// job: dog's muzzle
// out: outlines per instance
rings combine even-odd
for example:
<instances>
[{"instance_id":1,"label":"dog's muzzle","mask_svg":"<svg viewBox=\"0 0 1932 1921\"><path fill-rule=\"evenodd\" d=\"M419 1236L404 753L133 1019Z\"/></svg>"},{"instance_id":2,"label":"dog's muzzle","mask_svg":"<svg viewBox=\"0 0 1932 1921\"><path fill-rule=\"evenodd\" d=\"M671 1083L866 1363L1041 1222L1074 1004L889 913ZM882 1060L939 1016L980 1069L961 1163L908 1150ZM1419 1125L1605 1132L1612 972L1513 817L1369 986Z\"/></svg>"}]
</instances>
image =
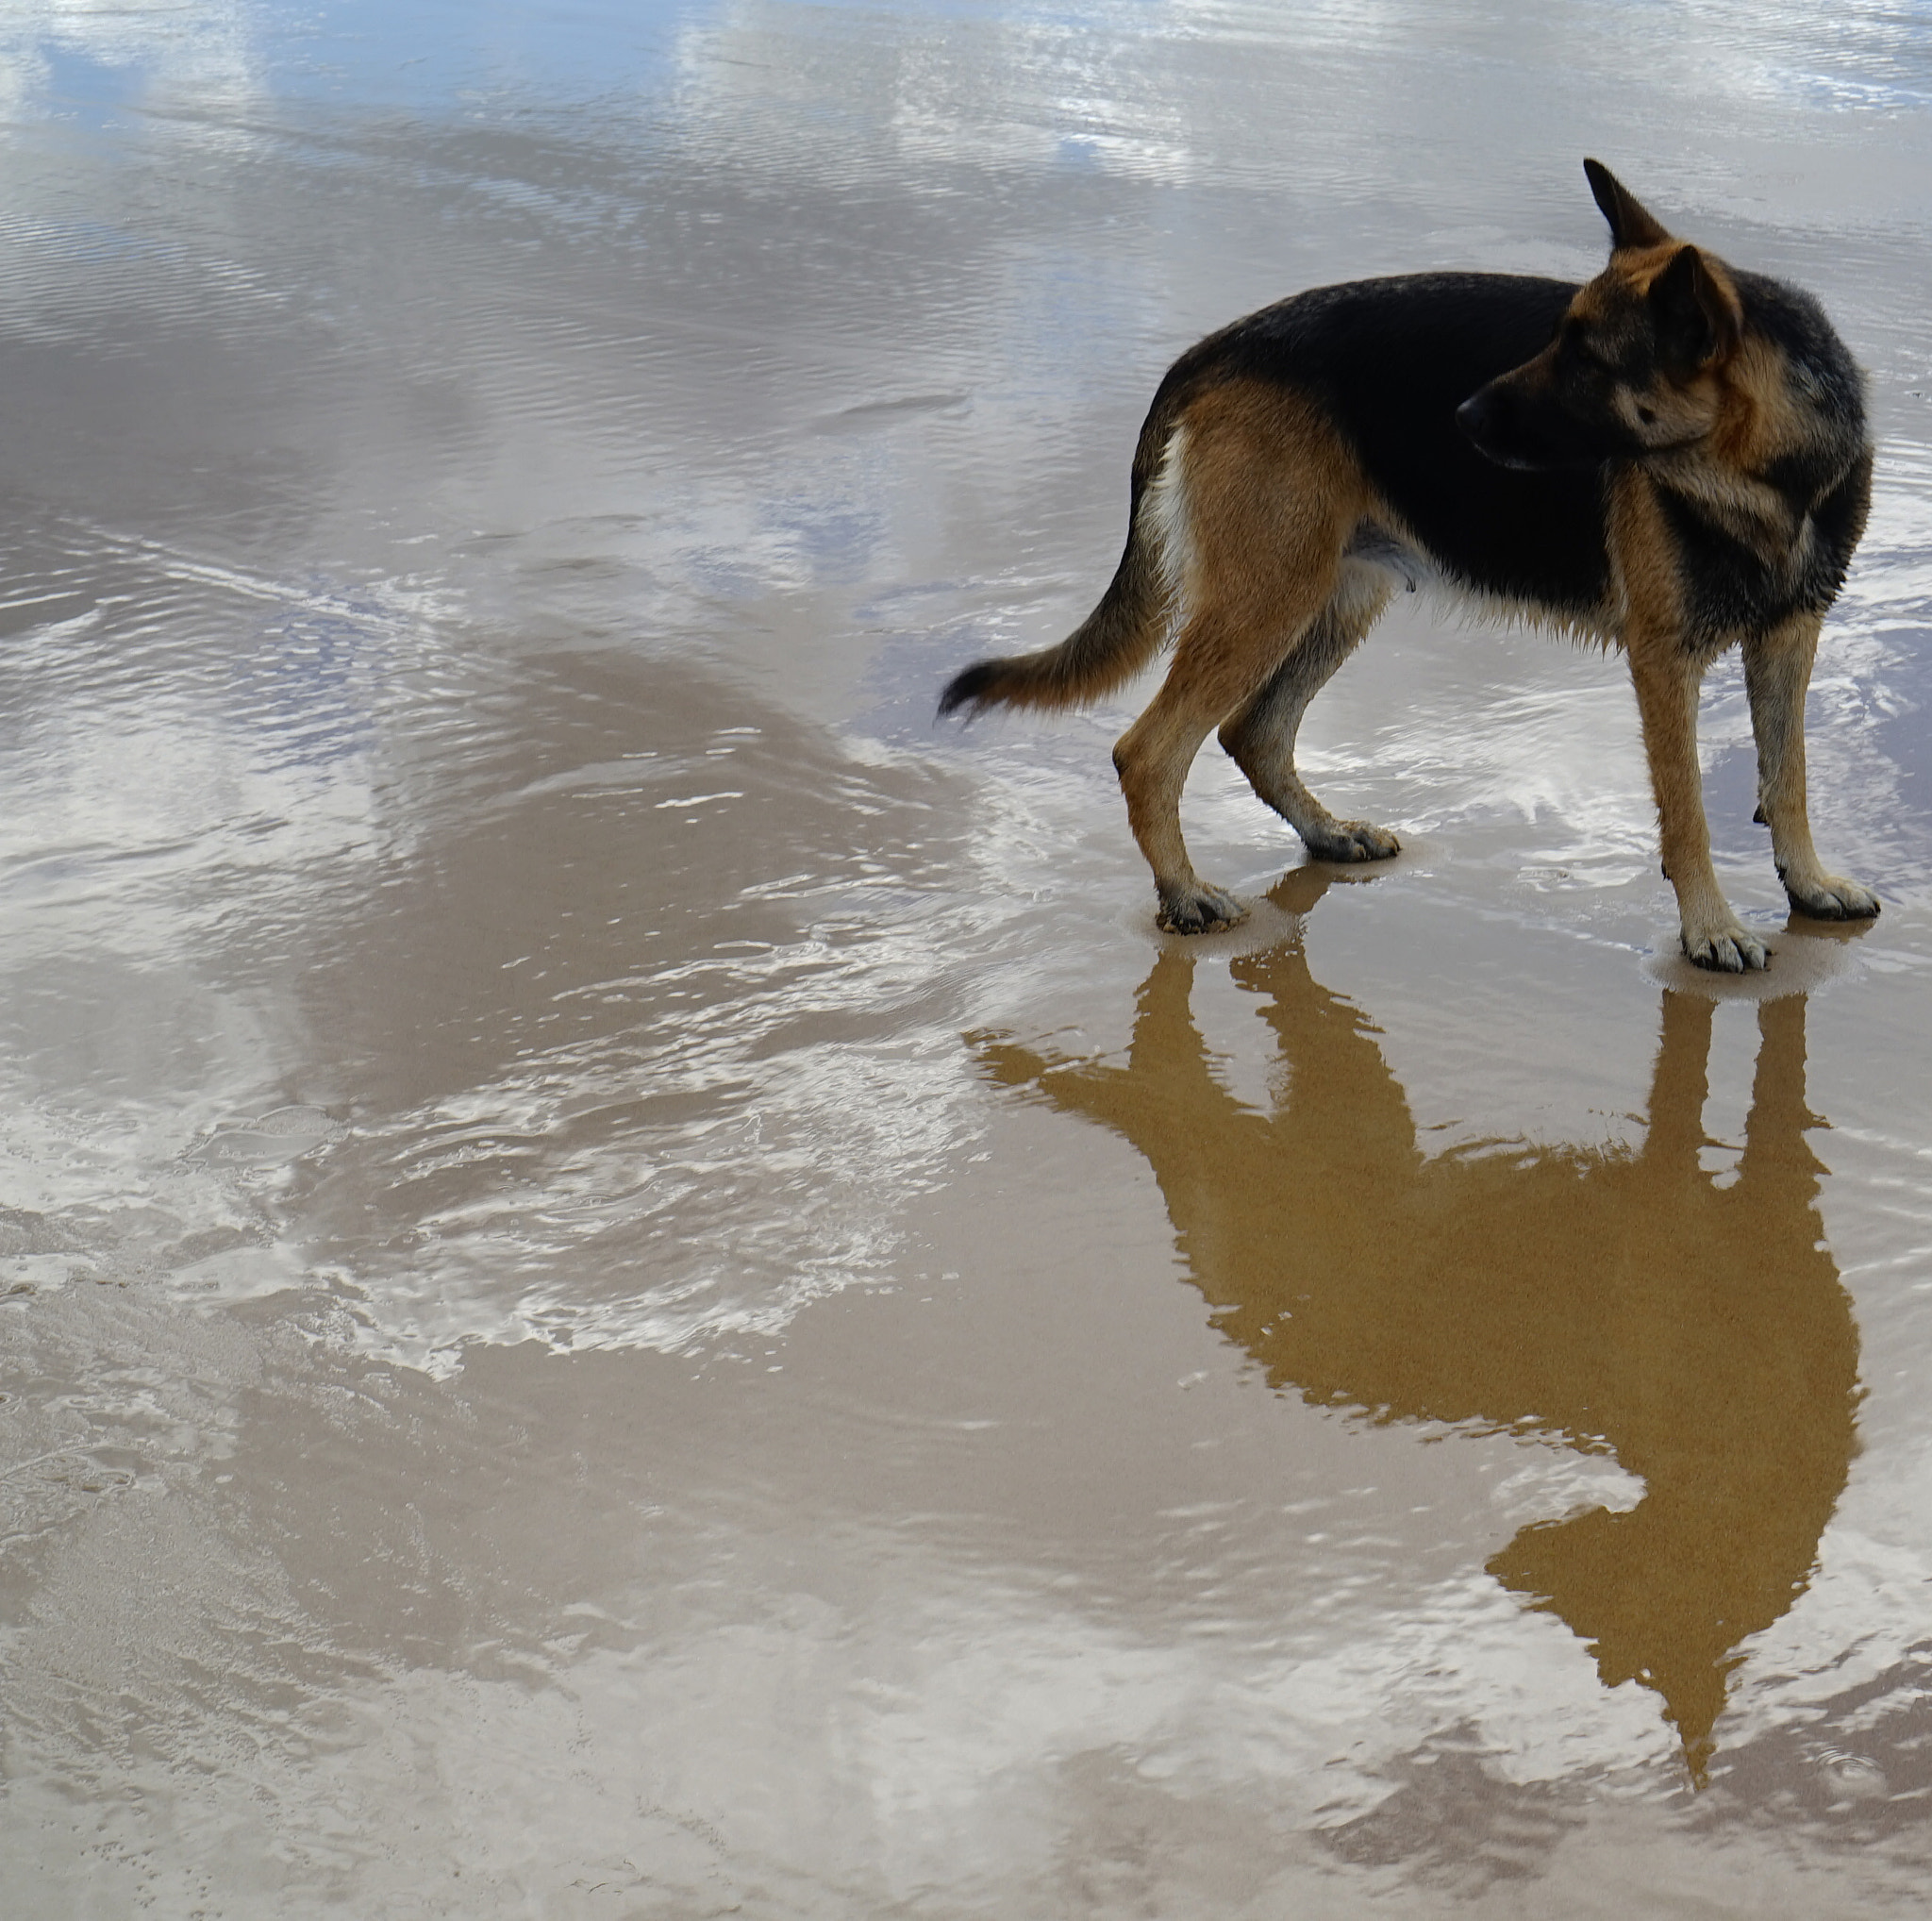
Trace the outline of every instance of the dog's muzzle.
<instances>
[{"instance_id":1,"label":"dog's muzzle","mask_svg":"<svg viewBox=\"0 0 1932 1921\"><path fill-rule=\"evenodd\" d=\"M1456 418L1462 430L1477 450L1491 459L1508 466L1524 464L1520 452L1508 444L1507 416L1511 412L1506 401L1491 388L1485 386L1457 409Z\"/></svg>"},{"instance_id":2,"label":"dog's muzzle","mask_svg":"<svg viewBox=\"0 0 1932 1921\"><path fill-rule=\"evenodd\" d=\"M1610 452L1577 424L1530 402L1508 383L1499 381L1481 388L1456 410L1457 421L1476 450L1492 462L1513 470L1540 472L1586 468L1600 463Z\"/></svg>"}]
</instances>

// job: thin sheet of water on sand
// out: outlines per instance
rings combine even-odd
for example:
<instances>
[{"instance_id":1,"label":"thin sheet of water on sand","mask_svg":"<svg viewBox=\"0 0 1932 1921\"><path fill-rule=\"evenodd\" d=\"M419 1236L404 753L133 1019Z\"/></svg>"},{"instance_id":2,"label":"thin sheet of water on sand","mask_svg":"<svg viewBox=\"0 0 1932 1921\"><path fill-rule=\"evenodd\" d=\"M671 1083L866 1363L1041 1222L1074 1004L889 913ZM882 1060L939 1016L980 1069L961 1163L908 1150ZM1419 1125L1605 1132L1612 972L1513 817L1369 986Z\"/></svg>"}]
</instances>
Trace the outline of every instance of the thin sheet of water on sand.
<instances>
[{"instance_id":1,"label":"thin sheet of water on sand","mask_svg":"<svg viewBox=\"0 0 1932 1921\"><path fill-rule=\"evenodd\" d=\"M1931 808L1924 793L1932 457L1923 297L1932 40L1924 8L1537 7L803 8L799 7L14 8L0 25L5 685L0 1149L0 1871L10 1914L1336 1915L1917 1914L1924 1902L1931 1633ZM1604 244L1578 165L1588 150L1718 252L1817 288L1869 372L1880 458L1874 521L1811 697L1813 812L1824 846L1887 900L1870 929L1784 928L1734 666L1706 695L1707 787L1725 886L1780 949L1764 980L1714 984L1674 960L1632 703L1618 665L1526 634L1460 631L1405 599L1310 715L1304 769L1331 802L1400 829L1406 853L1374 876L1312 870L1218 756L1196 770L1186 816L1202 869L1257 900L1245 927L1192 945L1160 937L1106 759L1132 700L1055 722L935 728L936 690L968 658L1054 639L1085 611L1119 548L1130 442L1160 368L1201 331L1303 284L1424 266L1589 274Z\"/></svg>"}]
</instances>

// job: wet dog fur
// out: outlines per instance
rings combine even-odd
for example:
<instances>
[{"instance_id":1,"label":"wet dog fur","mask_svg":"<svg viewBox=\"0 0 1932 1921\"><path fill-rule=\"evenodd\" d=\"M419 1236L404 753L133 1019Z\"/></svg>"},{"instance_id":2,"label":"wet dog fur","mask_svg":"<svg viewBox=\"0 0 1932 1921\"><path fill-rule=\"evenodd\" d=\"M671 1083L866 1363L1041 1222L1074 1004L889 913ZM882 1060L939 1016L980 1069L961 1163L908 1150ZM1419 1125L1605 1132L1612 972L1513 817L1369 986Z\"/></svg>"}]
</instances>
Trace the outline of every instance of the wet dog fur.
<instances>
[{"instance_id":1,"label":"wet dog fur","mask_svg":"<svg viewBox=\"0 0 1932 1921\"><path fill-rule=\"evenodd\" d=\"M1585 286L1532 276L1435 273L1313 289L1236 322L1182 355L1159 384L1133 457L1128 543L1094 612L1058 647L970 665L944 689L940 710L1065 707L1122 685L1171 640L1174 654L1163 686L1114 751L1131 827L1154 873L1163 927L1192 934L1238 922L1245 907L1194 873L1181 834L1177 803L1189 767L1211 729L1263 799L1326 861L1374 861L1398 851L1393 833L1330 814L1295 774L1294 743L1305 709L1401 587L1425 583L1491 613L1534 621L1623 651L1632 671L1658 817L1663 868L1677 893L1684 952L1700 966L1736 972L1765 966L1768 948L1730 910L1712 866L1694 737L1700 682L1719 653L1740 647L1758 760L1758 814L1793 908L1821 919L1867 919L1880 909L1872 892L1825 869L1813 844L1807 811L1804 708L1820 626L1841 585L1867 514L1872 465L1859 372L1811 296L1676 240L1597 161L1585 169L1612 237L1608 266Z\"/></svg>"}]
</instances>

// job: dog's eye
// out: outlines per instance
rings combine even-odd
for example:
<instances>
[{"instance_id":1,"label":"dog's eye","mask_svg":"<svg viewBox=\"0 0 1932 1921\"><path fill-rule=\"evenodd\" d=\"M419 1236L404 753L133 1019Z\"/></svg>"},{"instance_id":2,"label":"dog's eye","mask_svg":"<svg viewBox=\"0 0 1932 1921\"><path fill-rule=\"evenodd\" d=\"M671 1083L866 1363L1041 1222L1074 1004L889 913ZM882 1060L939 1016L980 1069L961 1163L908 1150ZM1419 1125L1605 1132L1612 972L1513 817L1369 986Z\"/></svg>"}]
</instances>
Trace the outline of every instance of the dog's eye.
<instances>
[{"instance_id":1,"label":"dog's eye","mask_svg":"<svg viewBox=\"0 0 1932 1921\"><path fill-rule=\"evenodd\" d=\"M1602 376L1614 372L1589 334L1582 328L1572 326L1561 332L1557 343L1557 356L1562 364L1574 372L1591 376Z\"/></svg>"},{"instance_id":2,"label":"dog's eye","mask_svg":"<svg viewBox=\"0 0 1932 1921\"><path fill-rule=\"evenodd\" d=\"M1640 421L1646 426L1655 424L1657 416L1654 410L1650 408L1640 404L1637 409Z\"/></svg>"}]
</instances>

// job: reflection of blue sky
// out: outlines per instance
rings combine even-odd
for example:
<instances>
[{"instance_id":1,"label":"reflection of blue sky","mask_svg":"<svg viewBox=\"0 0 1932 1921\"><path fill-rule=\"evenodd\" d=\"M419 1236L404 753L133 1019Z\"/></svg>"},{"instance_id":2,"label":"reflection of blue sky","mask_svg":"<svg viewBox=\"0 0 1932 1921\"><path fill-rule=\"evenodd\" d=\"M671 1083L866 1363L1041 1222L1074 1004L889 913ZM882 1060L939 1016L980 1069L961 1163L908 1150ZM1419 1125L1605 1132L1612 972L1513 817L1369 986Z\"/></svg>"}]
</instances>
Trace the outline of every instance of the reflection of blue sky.
<instances>
[{"instance_id":1,"label":"reflection of blue sky","mask_svg":"<svg viewBox=\"0 0 1932 1921\"><path fill-rule=\"evenodd\" d=\"M323 8L234 0L224 6L134 5L111 9L61 4L10 7L0 23L0 53L19 92L22 76L56 109L124 105L157 89L182 95L223 72L231 85L244 74L256 91L281 96L434 111L483 94L593 96L616 87L638 87L664 70L681 25L699 8L672 0L604 5L465 5L457 0L358 0Z\"/></svg>"},{"instance_id":2,"label":"reflection of blue sky","mask_svg":"<svg viewBox=\"0 0 1932 1921\"><path fill-rule=\"evenodd\" d=\"M680 47L691 33L743 31L762 16L820 11L795 0L577 0L577 4L467 4L459 0L347 0L317 9L280 0L101 8L55 2L11 6L0 21L0 58L20 83L66 107L122 103L153 86L246 71L265 93L429 111L491 96L597 98L618 91L650 90L675 74ZM1666 63L1685 62L1723 93L1776 95L1812 109L1909 108L1932 96L1932 7L1924 0L1856 0L1827 8L1798 3L1686 7L1670 0L1629 0L1613 7L1427 6L1391 0L1340 0L1287 9L1219 0L1094 0L1094 4L977 6L905 0L881 11L893 40L1000 28L1029 40L1041 63L1104 82L1107 42L1121 37L1334 47L1388 56L1398 44L1493 57L1516 33L1574 35L1581 52L1614 39L1651 40ZM1061 147L1076 165L1100 158L1094 128L1076 125L1062 131ZM1076 123L1085 105L1105 119L1105 86L1090 101L1067 100Z\"/></svg>"},{"instance_id":3,"label":"reflection of blue sky","mask_svg":"<svg viewBox=\"0 0 1932 1921\"><path fill-rule=\"evenodd\" d=\"M294 8L262 9L278 16L273 58L278 91L367 105L432 108L480 93L583 98L646 85L667 72L678 32L704 7L683 0L637 0L637 4L467 5L461 0L417 0L411 5L385 4L385 0L356 0L328 8L319 18Z\"/></svg>"}]
</instances>

